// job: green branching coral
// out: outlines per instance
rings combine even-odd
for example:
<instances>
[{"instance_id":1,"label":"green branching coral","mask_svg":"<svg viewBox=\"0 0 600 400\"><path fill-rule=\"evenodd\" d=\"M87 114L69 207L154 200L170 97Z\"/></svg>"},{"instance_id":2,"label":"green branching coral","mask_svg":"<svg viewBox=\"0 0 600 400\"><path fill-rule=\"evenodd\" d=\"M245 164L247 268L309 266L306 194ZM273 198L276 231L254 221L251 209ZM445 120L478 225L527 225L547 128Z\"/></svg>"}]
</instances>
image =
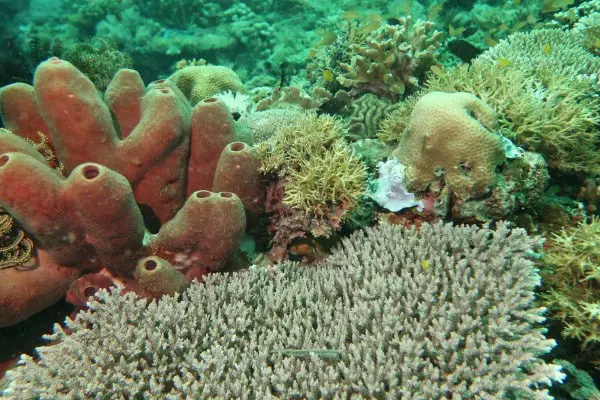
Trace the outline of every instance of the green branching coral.
<instances>
[{"instance_id":1,"label":"green branching coral","mask_svg":"<svg viewBox=\"0 0 600 400\"><path fill-rule=\"evenodd\" d=\"M600 346L600 219L594 218L588 223L582 223L574 229L564 229L559 233L553 235L544 258L543 280L545 289L542 300L551 311L552 316L564 322L565 326L563 332L564 336L575 338L583 341L584 345Z\"/></svg>"},{"instance_id":2,"label":"green branching coral","mask_svg":"<svg viewBox=\"0 0 600 400\"><path fill-rule=\"evenodd\" d=\"M434 29L433 22L419 20L413 24L410 17L399 18L399 23L394 25L384 24L372 32L359 42L350 44L349 49L350 63L340 63L341 68L346 72L336 78L342 86L354 88L359 91L368 91L396 96L404 93L407 88L413 90L418 88L432 65L437 65L442 33Z\"/></svg>"},{"instance_id":3,"label":"green branching coral","mask_svg":"<svg viewBox=\"0 0 600 400\"><path fill-rule=\"evenodd\" d=\"M325 115L320 116L312 112L304 112L295 121L284 127L272 138L257 145L257 149L261 162L262 172L276 173L285 186L284 204L298 210L319 217L332 213L345 213L356 206L360 197L366 190L366 173L364 165L343 140L343 130L341 121L331 116Z\"/></svg>"}]
</instances>

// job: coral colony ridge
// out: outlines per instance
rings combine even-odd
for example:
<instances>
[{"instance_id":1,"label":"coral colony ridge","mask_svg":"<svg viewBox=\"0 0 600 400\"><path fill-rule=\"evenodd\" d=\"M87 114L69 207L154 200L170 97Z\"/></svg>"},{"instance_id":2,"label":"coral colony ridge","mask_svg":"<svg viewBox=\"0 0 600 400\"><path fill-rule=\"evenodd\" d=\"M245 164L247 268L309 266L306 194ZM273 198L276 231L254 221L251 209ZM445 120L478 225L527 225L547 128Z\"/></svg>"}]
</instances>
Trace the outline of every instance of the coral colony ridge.
<instances>
[{"instance_id":1,"label":"coral colony ridge","mask_svg":"<svg viewBox=\"0 0 600 400\"><path fill-rule=\"evenodd\" d=\"M371 399L600 400L600 0L338 0L334 1L66 0L0 1L0 384L1 399Z\"/></svg>"}]
</instances>

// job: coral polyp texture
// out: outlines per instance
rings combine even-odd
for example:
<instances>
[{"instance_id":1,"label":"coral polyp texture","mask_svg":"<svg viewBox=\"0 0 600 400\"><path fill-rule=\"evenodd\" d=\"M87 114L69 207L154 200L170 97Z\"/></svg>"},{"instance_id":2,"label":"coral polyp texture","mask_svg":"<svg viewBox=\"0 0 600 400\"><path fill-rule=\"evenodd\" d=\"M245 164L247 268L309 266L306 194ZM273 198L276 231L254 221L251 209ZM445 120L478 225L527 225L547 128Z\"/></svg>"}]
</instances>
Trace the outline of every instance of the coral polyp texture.
<instances>
[{"instance_id":1,"label":"coral polyp texture","mask_svg":"<svg viewBox=\"0 0 600 400\"><path fill-rule=\"evenodd\" d=\"M412 111L409 124L400 136L398 147L393 154L407 167L407 185L410 190L424 191L433 180L442 179L458 197L463 198L479 196L486 194L494 182L496 167L505 160L501 137L493 130L497 123L495 111L480 99L469 93L455 93L431 92L420 98Z\"/></svg>"},{"instance_id":2,"label":"coral polyp texture","mask_svg":"<svg viewBox=\"0 0 600 400\"><path fill-rule=\"evenodd\" d=\"M155 297L164 293L144 280L153 280L151 271L165 277L164 294L183 289L182 281L203 277L208 271L223 267L237 247L246 229L246 212L259 213L263 211L264 194L259 177L258 163L248 145L233 141L233 120L224 104L212 98L205 99L192 108L180 90L171 81L155 81L145 88L140 76L134 70L120 70L109 84L103 100L90 80L68 62L53 57L37 67L33 87L19 82L0 89L0 109L6 129L0 130L0 207L26 231L34 245L29 267L14 266L0 270L0 326L13 324L43 309L63 296L73 281L83 274L82 280L73 284L72 291L91 293L98 288L93 283L113 280L144 296ZM162 223L159 232L153 233L146 229L141 209ZM41 136L47 153L56 154L56 160L38 151ZM159 257L160 261L144 262L147 257ZM70 298L81 298L80 293L70 293Z\"/></svg>"},{"instance_id":3,"label":"coral polyp texture","mask_svg":"<svg viewBox=\"0 0 600 400\"><path fill-rule=\"evenodd\" d=\"M428 399L449 398L480 399L522 398L551 399L546 387L563 377L558 366L546 363L539 357L554 347L554 341L546 339L540 326L543 308L533 307L534 290L541 280L528 256L538 249L541 241L527 236L523 229L509 230L506 224L499 224L495 230L438 223L411 230L391 225L369 228L348 237L319 268L304 268L287 262L271 269L256 268L233 276L218 273L208 276L204 285L193 285L180 297L164 297L157 302L102 291L91 302L89 310L66 322L66 329L58 325L48 338L57 341L54 345L38 348L39 362L25 354L18 367L8 373L7 397L12 399L39 398L67 399L74 396L124 398L184 398L289 399L293 398Z\"/></svg>"}]
</instances>

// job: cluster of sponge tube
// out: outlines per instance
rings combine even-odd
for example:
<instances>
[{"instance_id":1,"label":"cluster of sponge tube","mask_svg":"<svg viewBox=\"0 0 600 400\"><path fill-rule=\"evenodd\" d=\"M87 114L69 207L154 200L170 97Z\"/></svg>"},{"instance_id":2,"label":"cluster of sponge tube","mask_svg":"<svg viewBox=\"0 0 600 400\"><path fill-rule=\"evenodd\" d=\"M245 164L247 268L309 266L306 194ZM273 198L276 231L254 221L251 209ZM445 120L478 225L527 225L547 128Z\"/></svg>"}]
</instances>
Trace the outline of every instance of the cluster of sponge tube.
<instances>
[{"instance_id":1,"label":"cluster of sponge tube","mask_svg":"<svg viewBox=\"0 0 600 400\"><path fill-rule=\"evenodd\" d=\"M79 306L98 289L118 282L143 296L154 297L180 291L192 280L222 267L237 248L244 234L247 213L260 214L264 209L264 189L256 160L249 145L234 140L234 122L226 106L214 98L205 99L192 107L174 83L168 80L154 82L146 87L136 70L122 70L117 73L102 97L89 79L68 62L53 57L36 68L33 86L18 82L0 89L0 110L6 129L0 129L0 205L35 242L33 257L27 263L0 270L0 327L14 324L44 309L64 296ZM146 229L140 205L152 211L161 224L157 233ZM44 136L47 152L41 152L33 145ZM48 153L57 157L50 161Z\"/></svg>"}]
</instances>

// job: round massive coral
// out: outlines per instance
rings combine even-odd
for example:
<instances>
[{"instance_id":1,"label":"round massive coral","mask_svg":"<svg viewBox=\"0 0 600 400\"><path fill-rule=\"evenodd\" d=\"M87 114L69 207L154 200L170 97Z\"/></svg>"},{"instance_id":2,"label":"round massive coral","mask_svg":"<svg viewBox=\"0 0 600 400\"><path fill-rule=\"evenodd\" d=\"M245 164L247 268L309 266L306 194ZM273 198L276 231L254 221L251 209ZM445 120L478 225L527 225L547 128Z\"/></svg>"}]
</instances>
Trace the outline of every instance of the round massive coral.
<instances>
[{"instance_id":1,"label":"round massive coral","mask_svg":"<svg viewBox=\"0 0 600 400\"><path fill-rule=\"evenodd\" d=\"M505 159L501 136L491 131L497 122L494 111L476 96L468 93L455 93L431 92L420 98L413 109L407 129L401 134L398 147L393 155L407 166L407 185L411 190L424 191L433 180L442 179L458 197L463 198L485 195L494 181L496 167Z\"/></svg>"}]
</instances>

